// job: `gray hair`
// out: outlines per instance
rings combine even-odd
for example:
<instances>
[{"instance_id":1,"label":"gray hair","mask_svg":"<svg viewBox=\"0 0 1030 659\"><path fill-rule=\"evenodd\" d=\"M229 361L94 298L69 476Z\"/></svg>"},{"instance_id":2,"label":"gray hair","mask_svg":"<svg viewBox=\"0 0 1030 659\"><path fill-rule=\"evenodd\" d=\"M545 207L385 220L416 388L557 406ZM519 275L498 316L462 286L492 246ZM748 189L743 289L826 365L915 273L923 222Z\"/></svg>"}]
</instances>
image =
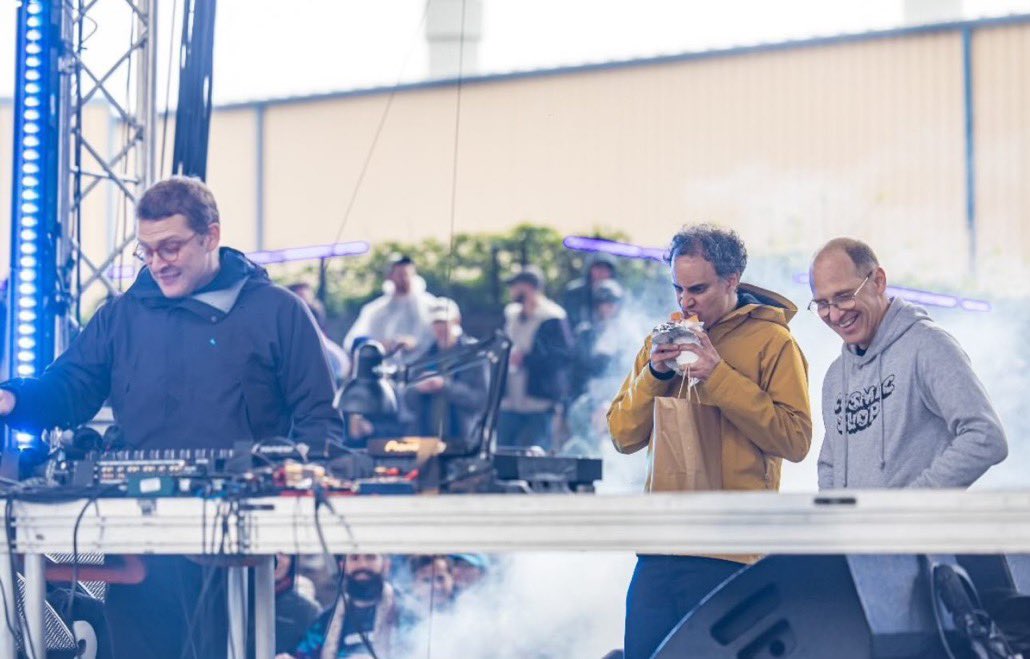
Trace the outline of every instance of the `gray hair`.
<instances>
[{"instance_id":1,"label":"gray hair","mask_svg":"<svg viewBox=\"0 0 1030 659\"><path fill-rule=\"evenodd\" d=\"M718 276L724 279L734 274L742 275L747 265L747 251L743 242L735 231L728 229L723 229L710 224L701 224L684 227L672 237L669 249L665 256L665 262L671 265L676 258L683 256L701 257L712 264Z\"/></svg>"}]
</instances>

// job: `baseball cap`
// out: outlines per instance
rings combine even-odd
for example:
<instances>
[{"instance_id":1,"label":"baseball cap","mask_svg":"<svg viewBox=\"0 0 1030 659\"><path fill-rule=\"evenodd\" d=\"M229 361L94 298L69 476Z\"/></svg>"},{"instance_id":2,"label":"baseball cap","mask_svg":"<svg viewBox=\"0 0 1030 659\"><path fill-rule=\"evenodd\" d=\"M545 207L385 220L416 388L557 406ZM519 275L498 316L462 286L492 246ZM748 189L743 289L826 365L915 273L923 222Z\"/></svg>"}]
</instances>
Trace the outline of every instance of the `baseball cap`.
<instances>
[{"instance_id":1,"label":"baseball cap","mask_svg":"<svg viewBox=\"0 0 1030 659\"><path fill-rule=\"evenodd\" d=\"M621 301L624 295L623 287L614 280L604 280L596 284L592 292L592 299L594 304L607 303L617 303Z\"/></svg>"},{"instance_id":2,"label":"baseball cap","mask_svg":"<svg viewBox=\"0 0 1030 659\"><path fill-rule=\"evenodd\" d=\"M461 319L460 309L454 300L448 298L440 297L430 303L428 311L428 320L431 322L452 322Z\"/></svg>"}]
</instances>

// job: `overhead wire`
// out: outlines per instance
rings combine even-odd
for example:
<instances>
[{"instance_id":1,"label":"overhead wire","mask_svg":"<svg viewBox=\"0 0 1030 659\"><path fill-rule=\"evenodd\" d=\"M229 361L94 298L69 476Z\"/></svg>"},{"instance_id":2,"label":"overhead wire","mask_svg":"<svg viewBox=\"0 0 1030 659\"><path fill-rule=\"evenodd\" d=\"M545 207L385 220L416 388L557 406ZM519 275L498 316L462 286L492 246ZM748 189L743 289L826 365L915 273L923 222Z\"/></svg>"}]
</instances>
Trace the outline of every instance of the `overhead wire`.
<instances>
[{"instance_id":1,"label":"overhead wire","mask_svg":"<svg viewBox=\"0 0 1030 659\"><path fill-rule=\"evenodd\" d=\"M172 21L170 27L168 60L166 78L164 111L162 117L162 135L159 159L159 167L160 177L163 178L167 169L167 164L165 151L167 142L172 79L173 79L173 67L176 42L174 38L176 19L178 15L178 6L179 0L173 0L172 11Z\"/></svg>"},{"instance_id":2,"label":"overhead wire","mask_svg":"<svg viewBox=\"0 0 1030 659\"><path fill-rule=\"evenodd\" d=\"M407 52L404 56L395 82L388 95L369 146L365 154L362 165L348 200L344 213L333 240L333 244L338 243L342 237L350 217L376 149L381 135L389 115L408 62L415 48L422 40L418 38L426 21L431 0L426 0L419 23L412 37L412 43Z\"/></svg>"}]
</instances>

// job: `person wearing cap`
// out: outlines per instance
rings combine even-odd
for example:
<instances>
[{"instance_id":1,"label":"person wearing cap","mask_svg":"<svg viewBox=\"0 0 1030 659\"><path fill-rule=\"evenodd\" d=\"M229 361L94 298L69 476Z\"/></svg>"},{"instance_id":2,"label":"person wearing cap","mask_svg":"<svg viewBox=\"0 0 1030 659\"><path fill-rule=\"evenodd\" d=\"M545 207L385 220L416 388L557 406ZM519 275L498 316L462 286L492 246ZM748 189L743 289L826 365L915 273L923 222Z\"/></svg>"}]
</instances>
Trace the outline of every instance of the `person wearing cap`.
<instances>
[{"instance_id":1,"label":"person wearing cap","mask_svg":"<svg viewBox=\"0 0 1030 659\"><path fill-rule=\"evenodd\" d=\"M434 375L408 386L404 392L408 431L418 435L441 437L445 439L464 439L468 437L477 417L483 413L487 396L487 363L482 363L450 374ZM462 330L460 310L455 302L447 298L438 298L429 309L428 318L435 341L425 355L425 359L442 358L462 348L476 343L475 339L466 336Z\"/></svg>"},{"instance_id":2,"label":"person wearing cap","mask_svg":"<svg viewBox=\"0 0 1030 659\"><path fill-rule=\"evenodd\" d=\"M428 319L429 308L436 298L426 291L426 281L418 275L414 261L407 255L395 254L390 257L383 288L383 295L371 301L362 307L356 320L344 338L343 347L351 355L353 351L355 339L362 337L377 341L391 354L398 354L402 361L410 363L425 353L434 342Z\"/></svg>"},{"instance_id":3,"label":"person wearing cap","mask_svg":"<svg viewBox=\"0 0 1030 659\"><path fill-rule=\"evenodd\" d=\"M565 310L545 295L543 273L536 266L527 266L507 281L512 302L504 309L505 331L513 343L504 396L502 400L497 430L498 445L524 448L536 445L546 450L551 450L555 412L568 396L568 381L573 359L572 340Z\"/></svg>"},{"instance_id":4,"label":"person wearing cap","mask_svg":"<svg viewBox=\"0 0 1030 659\"><path fill-rule=\"evenodd\" d=\"M489 560L486 555L478 553L451 554L452 568L455 594L460 595L478 585L487 574Z\"/></svg>"},{"instance_id":5,"label":"person wearing cap","mask_svg":"<svg viewBox=\"0 0 1030 659\"><path fill-rule=\"evenodd\" d=\"M594 297L598 287L602 282L615 280L616 274L616 264L614 259L611 255L603 253L597 253L588 261L585 275L569 282L562 298L562 306L566 311L570 325L574 330L584 321L590 322L595 319L596 306Z\"/></svg>"}]
</instances>

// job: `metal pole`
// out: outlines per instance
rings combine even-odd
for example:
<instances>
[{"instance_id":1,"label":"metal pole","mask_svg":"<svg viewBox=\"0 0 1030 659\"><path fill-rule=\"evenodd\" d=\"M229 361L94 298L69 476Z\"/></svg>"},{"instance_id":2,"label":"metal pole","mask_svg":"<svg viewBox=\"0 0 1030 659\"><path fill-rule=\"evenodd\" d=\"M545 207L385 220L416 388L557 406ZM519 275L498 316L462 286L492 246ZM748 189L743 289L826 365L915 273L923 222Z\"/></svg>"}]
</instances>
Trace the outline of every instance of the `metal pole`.
<instances>
[{"instance_id":1,"label":"metal pole","mask_svg":"<svg viewBox=\"0 0 1030 659\"><path fill-rule=\"evenodd\" d=\"M275 655L275 622L276 618L275 605L275 585L274 566L275 556L264 556L254 568L255 582L254 614L255 618L255 659L272 659Z\"/></svg>"},{"instance_id":2,"label":"metal pole","mask_svg":"<svg viewBox=\"0 0 1030 659\"><path fill-rule=\"evenodd\" d=\"M138 67L139 77L138 100L139 118L143 123L142 163L141 182L139 189L145 189L155 182L156 160L155 138L157 126L157 86L158 24L158 0L143 0L142 7L146 22L141 28L146 30L147 37L144 54L147 65Z\"/></svg>"},{"instance_id":3,"label":"metal pole","mask_svg":"<svg viewBox=\"0 0 1030 659\"><path fill-rule=\"evenodd\" d=\"M963 96L966 179L965 183L966 193L966 223L968 243L968 266L969 274L976 278L978 267L977 208L976 203L976 168L975 113L973 57L973 29L967 26L962 29Z\"/></svg>"},{"instance_id":4,"label":"metal pole","mask_svg":"<svg viewBox=\"0 0 1030 659\"><path fill-rule=\"evenodd\" d=\"M72 258L73 252L69 232L65 227L73 220L72 202L74 150L75 146L70 128L73 124L72 115L78 105L72 100L72 81L77 74L78 68L72 51L75 47L75 7L69 3L62 3L61 22L62 47L60 61L60 126L58 148L57 198L57 217L62 230L57 240L56 256L57 279L59 286L61 311L54 319L56 324L54 346L55 356L65 351L74 335L70 317L77 317L71 303L67 266Z\"/></svg>"},{"instance_id":5,"label":"metal pole","mask_svg":"<svg viewBox=\"0 0 1030 659\"><path fill-rule=\"evenodd\" d=\"M232 659L246 659L247 651L246 643L247 603L247 568L234 566L228 568L227 589L227 596L229 627L227 658Z\"/></svg>"},{"instance_id":6,"label":"metal pole","mask_svg":"<svg viewBox=\"0 0 1030 659\"><path fill-rule=\"evenodd\" d=\"M44 630L43 626L45 605L45 557L41 554L25 554L24 565L25 588L24 607L28 631L28 640L31 644L32 649L28 659L45 659L46 653Z\"/></svg>"}]
</instances>

